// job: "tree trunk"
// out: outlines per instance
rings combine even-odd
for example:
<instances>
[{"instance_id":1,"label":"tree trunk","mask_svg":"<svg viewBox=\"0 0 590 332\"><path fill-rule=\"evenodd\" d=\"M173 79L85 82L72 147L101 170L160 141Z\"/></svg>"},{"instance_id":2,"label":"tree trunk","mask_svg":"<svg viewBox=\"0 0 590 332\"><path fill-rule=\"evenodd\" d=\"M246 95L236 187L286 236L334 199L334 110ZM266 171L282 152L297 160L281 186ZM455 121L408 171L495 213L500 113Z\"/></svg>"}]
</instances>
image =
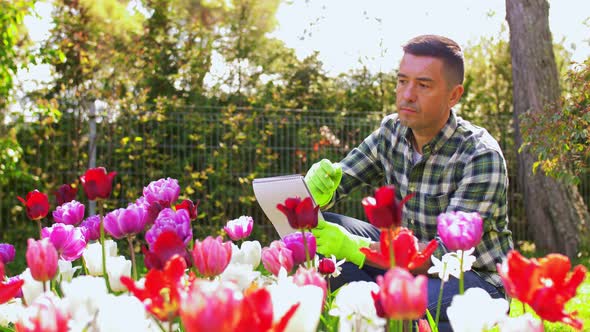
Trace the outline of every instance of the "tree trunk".
<instances>
[{"instance_id":1,"label":"tree trunk","mask_svg":"<svg viewBox=\"0 0 590 332\"><path fill-rule=\"evenodd\" d=\"M558 76L552 45L552 38L548 21L549 3L545 0L506 0L506 16L510 29L510 44L512 60L515 137L516 146L523 144L518 118L528 111L545 113L547 117L558 110L560 95ZM536 158L525 149L518 155L519 167L519 178L524 189L524 199L527 223L537 249L542 253L557 252L572 258L577 256L580 242L580 227L589 221L588 211L576 186L564 184L542 174L540 170L534 175L531 168ZM549 105L557 105L554 107L545 107Z\"/></svg>"}]
</instances>

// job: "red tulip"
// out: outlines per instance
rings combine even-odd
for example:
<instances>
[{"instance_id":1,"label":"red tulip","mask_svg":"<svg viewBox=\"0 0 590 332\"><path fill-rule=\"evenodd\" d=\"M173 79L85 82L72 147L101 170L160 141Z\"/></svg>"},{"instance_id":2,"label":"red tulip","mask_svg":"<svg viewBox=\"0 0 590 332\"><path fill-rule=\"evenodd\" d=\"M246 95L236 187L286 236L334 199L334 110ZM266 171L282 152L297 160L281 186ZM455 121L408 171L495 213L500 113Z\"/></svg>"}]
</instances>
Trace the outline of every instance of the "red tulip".
<instances>
[{"instance_id":1,"label":"red tulip","mask_svg":"<svg viewBox=\"0 0 590 332\"><path fill-rule=\"evenodd\" d=\"M335 263L332 259L328 258L323 258L319 261L318 268L319 272L324 275L329 275L335 272L336 268L336 264Z\"/></svg>"},{"instance_id":2,"label":"red tulip","mask_svg":"<svg viewBox=\"0 0 590 332\"><path fill-rule=\"evenodd\" d=\"M189 199L184 199L180 204L176 204L175 207L176 210L183 209L187 210L189 214L190 220L192 221L196 220L198 213L198 208L197 210L200 201L198 199L195 203Z\"/></svg>"},{"instance_id":3,"label":"red tulip","mask_svg":"<svg viewBox=\"0 0 590 332\"><path fill-rule=\"evenodd\" d=\"M104 199L108 198L112 190L112 183L115 176L117 172L112 172L108 173L104 167L100 167L96 168L88 169L84 175L80 177L81 182L85 192L89 200Z\"/></svg>"},{"instance_id":4,"label":"red tulip","mask_svg":"<svg viewBox=\"0 0 590 332\"><path fill-rule=\"evenodd\" d=\"M152 269L145 275L145 282L143 286L138 286L133 279L126 276L121 276L121 283L136 297L145 304L147 310L160 320L165 321L170 321L175 319L179 315L180 301L180 291L182 288L181 282L187 267L185 260L180 256L176 255L170 260L166 264L163 270Z\"/></svg>"},{"instance_id":5,"label":"red tulip","mask_svg":"<svg viewBox=\"0 0 590 332\"><path fill-rule=\"evenodd\" d=\"M46 194L42 193L35 189L27 194L25 199L19 196L17 198L25 205L28 218L32 220L39 220L43 218L48 214L49 210L49 203L48 198Z\"/></svg>"},{"instance_id":6,"label":"red tulip","mask_svg":"<svg viewBox=\"0 0 590 332\"><path fill-rule=\"evenodd\" d=\"M560 321L580 330L583 326L582 321L575 317L577 312L566 313L564 308L565 304L576 295L577 289L584 280L587 272L585 266L579 265L570 272L571 264L569 258L560 254L551 254L539 259L526 259L516 251L511 251L504 262L498 265L498 271L504 283L507 295L516 298L525 303L529 304L542 319L552 322Z\"/></svg>"},{"instance_id":7,"label":"red tulip","mask_svg":"<svg viewBox=\"0 0 590 332\"><path fill-rule=\"evenodd\" d=\"M0 304L7 302L16 296L19 292L21 288L24 283L24 279L17 279L11 282L7 281L4 281L5 276L4 265L1 259L0 262Z\"/></svg>"},{"instance_id":8,"label":"red tulip","mask_svg":"<svg viewBox=\"0 0 590 332\"><path fill-rule=\"evenodd\" d=\"M396 229L382 229L380 236L380 250L378 251L367 248L361 248L360 251L366 256L367 260L384 268L390 268L390 247L393 239L393 248L396 266L412 270L419 267L427 261L437 248L438 244L436 240L431 240L422 252L419 251L418 240L413 236L413 232L407 228L401 227Z\"/></svg>"},{"instance_id":9,"label":"red tulip","mask_svg":"<svg viewBox=\"0 0 590 332\"><path fill-rule=\"evenodd\" d=\"M182 240L174 230L166 230L158 235L154 243L150 246L149 251L143 247L142 251L144 254L144 263L148 269L163 269L168 261L174 256L178 255L184 258L187 265L191 264L188 257L186 246Z\"/></svg>"},{"instance_id":10,"label":"red tulip","mask_svg":"<svg viewBox=\"0 0 590 332\"><path fill-rule=\"evenodd\" d=\"M316 227L318 223L318 217L319 205L314 208L311 197L307 197L302 200L298 197L294 198L289 198L285 200L284 204L277 204L277 208L284 214L285 214L291 227L295 229L311 229Z\"/></svg>"},{"instance_id":11,"label":"red tulip","mask_svg":"<svg viewBox=\"0 0 590 332\"><path fill-rule=\"evenodd\" d=\"M379 293L371 293L376 304L377 313L387 318L399 320L410 319L418 319L422 317L426 310L428 300L427 287L428 281L427 277L423 275L419 275L415 277L407 270L399 267L395 267L386 272L385 275L377 277L377 283L380 288Z\"/></svg>"},{"instance_id":12,"label":"red tulip","mask_svg":"<svg viewBox=\"0 0 590 332\"><path fill-rule=\"evenodd\" d=\"M395 187L391 185L387 186L382 186L375 191L375 197L365 197L362 201L369 222L377 228L383 228L400 227L402 222L402 213L404 204L415 195L413 193L408 195L399 203L396 198Z\"/></svg>"},{"instance_id":13,"label":"red tulip","mask_svg":"<svg viewBox=\"0 0 590 332\"><path fill-rule=\"evenodd\" d=\"M273 325L273 307L270 294L266 288L260 288L256 289L250 289L246 290L245 296L241 304L241 310L242 314L239 322L235 328L235 331L265 331L280 332L285 329L289 321L294 315L300 304L293 305L277 323Z\"/></svg>"},{"instance_id":14,"label":"red tulip","mask_svg":"<svg viewBox=\"0 0 590 332\"><path fill-rule=\"evenodd\" d=\"M35 280L43 282L50 280L56 275L58 266L58 252L48 238L44 238L44 239L37 241L33 239L28 239L28 247L26 253L26 260L32 276Z\"/></svg>"},{"instance_id":15,"label":"red tulip","mask_svg":"<svg viewBox=\"0 0 590 332\"><path fill-rule=\"evenodd\" d=\"M56 198L56 204L59 206L63 204L71 201L75 199L78 189L68 184L63 184L56 190L54 194Z\"/></svg>"}]
</instances>

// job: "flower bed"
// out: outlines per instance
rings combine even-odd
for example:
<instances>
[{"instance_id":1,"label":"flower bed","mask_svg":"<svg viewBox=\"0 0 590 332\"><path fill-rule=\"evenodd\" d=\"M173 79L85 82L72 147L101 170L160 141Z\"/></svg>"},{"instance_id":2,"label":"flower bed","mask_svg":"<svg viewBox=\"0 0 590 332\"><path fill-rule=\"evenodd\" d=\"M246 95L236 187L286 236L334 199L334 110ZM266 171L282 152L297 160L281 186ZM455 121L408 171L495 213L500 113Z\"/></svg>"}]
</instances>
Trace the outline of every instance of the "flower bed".
<instances>
[{"instance_id":1,"label":"flower bed","mask_svg":"<svg viewBox=\"0 0 590 332\"><path fill-rule=\"evenodd\" d=\"M438 232L447 248L454 251L437 258L432 255L437 245L436 240L419 252L417 240L409 230L399 225L400 204L392 196L392 188L381 187L378 194L363 201L370 221L382 228L380 248L361 248L362 253L373 262L389 270L375 282L351 282L332 293L329 280L337 276L344 261L331 257L320 258L316 253L316 239L310 230L318 228L317 211L309 199L292 198L277 207L287 216L291 226L300 230L263 248L259 241L247 241L254 224L252 218L245 216L227 222L221 236L193 239L192 222L197 218L197 204L189 200L178 203L180 188L176 180L168 178L155 181L145 187L142 196L129 206L85 218L85 205L74 200L75 190L64 184L57 194L58 205L52 212L54 224L43 228L41 222L50 212L47 195L35 190L20 199L26 208L27 216L39 224L39 233L29 239L26 257L28 268L19 275L6 277L4 266L14 260L15 250L11 244L0 244L0 327L5 330L34 331L308 331L324 330L357 331L402 330L403 325L416 324L420 331L436 331L439 312L427 312L427 276L414 276L409 271L431 258L433 265L428 272L446 282L451 278L461 279L461 294L454 297L447 313L454 331L477 331L497 327L502 331L542 330L542 322L529 314L508 318L508 301L494 298L478 287L462 291L463 275L475 260L471 254L481 238L482 221L477 214L451 213L440 216ZM568 258L554 253L539 259L526 259L514 250L498 268L508 295L529 305L542 320L565 323L577 329L584 328L575 313L565 313L564 304L574 296L586 273L585 267L577 266L572 270ZM89 170L80 179L88 200L106 199L110 194L115 173L98 168ZM138 272L135 249L139 241L146 273ZM117 247L123 243L129 246L130 257L119 255ZM477 314L465 318L465 313L478 306Z\"/></svg>"}]
</instances>

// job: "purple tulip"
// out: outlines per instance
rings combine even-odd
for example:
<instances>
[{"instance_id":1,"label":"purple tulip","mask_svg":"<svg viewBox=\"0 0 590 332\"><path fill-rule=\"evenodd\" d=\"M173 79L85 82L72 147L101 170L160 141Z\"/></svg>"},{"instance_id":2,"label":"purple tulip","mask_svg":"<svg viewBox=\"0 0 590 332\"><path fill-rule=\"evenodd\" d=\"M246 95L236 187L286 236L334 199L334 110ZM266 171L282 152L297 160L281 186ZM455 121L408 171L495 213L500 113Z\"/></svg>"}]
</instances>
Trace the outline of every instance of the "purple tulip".
<instances>
[{"instance_id":1,"label":"purple tulip","mask_svg":"<svg viewBox=\"0 0 590 332\"><path fill-rule=\"evenodd\" d=\"M437 228L438 234L444 244L450 251L463 250L465 251L478 245L481 240L483 231L483 220L477 212L469 213L459 211L455 212L443 213L436 218L438 223Z\"/></svg>"},{"instance_id":2,"label":"purple tulip","mask_svg":"<svg viewBox=\"0 0 590 332\"><path fill-rule=\"evenodd\" d=\"M74 200L63 204L59 206L54 210L52 214L55 222L60 223L72 225L76 225L84 219L85 207L83 204Z\"/></svg>"},{"instance_id":3,"label":"purple tulip","mask_svg":"<svg viewBox=\"0 0 590 332\"><path fill-rule=\"evenodd\" d=\"M169 208L165 208L160 213L156 219L153 226L145 233L145 238L149 245L151 247L159 235L166 230L173 230L183 241L187 246L192 237L192 231L190 218L188 212L184 209L176 211Z\"/></svg>"},{"instance_id":4,"label":"purple tulip","mask_svg":"<svg viewBox=\"0 0 590 332\"><path fill-rule=\"evenodd\" d=\"M78 259L82 254L86 246L86 240L80 228L60 223L56 223L49 227L42 228L42 238L48 238L58 252L62 260L72 261Z\"/></svg>"},{"instance_id":5,"label":"purple tulip","mask_svg":"<svg viewBox=\"0 0 590 332\"><path fill-rule=\"evenodd\" d=\"M142 196L136 200L135 204L139 206L143 206L147 213L147 218L146 225L152 226L159 213L164 208L158 204L151 205L145 198L145 197Z\"/></svg>"},{"instance_id":6,"label":"purple tulip","mask_svg":"<svg viewBox=\"0 0 590 332\"><path fill-rule=\"evenodd\" d=\"M104 219L104 227L105 231L116 239L120 239L124 237L137 234L143 231L147 221L147 212L143 206L139 206L135 204L131 204L126 208L121 208L113 211L107 214Z\"/></svg>"},{"instance_id":7,"label":"purple tulip","mask_svg":"<svg viewBox=\"0 0 590 332\"><path fill-rule=\"evenodd\" d=\"M289 234L282 239L282 241L286 246L286 247L292 251L294 265L298 265L306 261L306 256L303 241L303 237L301 232L296 232ZM311 259L315 256L316 252L316 239L310 231L305 233L307 245L309 253Z\"/></svg>"},{"instance_id":8,"label":"purple tulip","mask_svg":"<svg viewBox=\"0 0 590 332\"><path fill-rule=\"evenodd\" d=\"M4 264L6 264L13 261L15 257L15 249L13 245L6 243L0 243L0 261Z\"/></svg>"},{"instance_id":9,"label":"purple tulip","mask_svg":"<svg viewBox=\"0 0 590 332\"><path fill-rule=\"evenodd\" d=\"M240 218L228 221L224 229L227 234L233 241L237 241L243 239L247 237L251 234L253 227L253 221L252 217L248 216L241 216Z\"/></svg>"},{"instance_id":10,"label":"purple tulip","mask_svg":"<svg viewBox=\"0 0 590 332\"><path fill-rule=\"evenodd\" d=\"M171 207L172 203L176 202L178 199L180 191L180 187L177 180L170 178L166 178L151 182L148 186L143 188L143 194L148 203L151 205L157 204L163 208L167 208Z\"/></svg>"},{"instance_id":11,"label":"purple tulip","mask_svg":"<svg viewBox=\"0 0 590 332\"><path fill-rule=\"evenodd\" d=\"M80 225L80 228L87 242L90 241L97 241L100 237L100 215L93 215L84 220Z\"/></svg>"}]
</instances>

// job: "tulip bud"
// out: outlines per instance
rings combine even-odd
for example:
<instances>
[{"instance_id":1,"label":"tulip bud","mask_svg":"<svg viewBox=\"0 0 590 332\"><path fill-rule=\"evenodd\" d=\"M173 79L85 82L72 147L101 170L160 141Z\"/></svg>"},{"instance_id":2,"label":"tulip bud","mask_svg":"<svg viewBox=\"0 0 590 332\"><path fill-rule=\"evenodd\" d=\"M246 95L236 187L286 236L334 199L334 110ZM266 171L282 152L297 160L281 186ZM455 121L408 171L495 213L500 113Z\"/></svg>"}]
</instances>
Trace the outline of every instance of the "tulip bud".
<instances>
[{"instance_id":1,"label":"tulip bud","mask_svg":"<svg viewBox=\"0 0 590 332\"><path fill-rule=\"evenodd\" d=\"M28 239L28 246L26 254L26 258L27 264L30 269L32 277L36 280L42 282L50 280L56 275L58 264L58 254L53 244L48 239L44 239L37 241L33 239Z\"/></svg>"}]
</instances>

